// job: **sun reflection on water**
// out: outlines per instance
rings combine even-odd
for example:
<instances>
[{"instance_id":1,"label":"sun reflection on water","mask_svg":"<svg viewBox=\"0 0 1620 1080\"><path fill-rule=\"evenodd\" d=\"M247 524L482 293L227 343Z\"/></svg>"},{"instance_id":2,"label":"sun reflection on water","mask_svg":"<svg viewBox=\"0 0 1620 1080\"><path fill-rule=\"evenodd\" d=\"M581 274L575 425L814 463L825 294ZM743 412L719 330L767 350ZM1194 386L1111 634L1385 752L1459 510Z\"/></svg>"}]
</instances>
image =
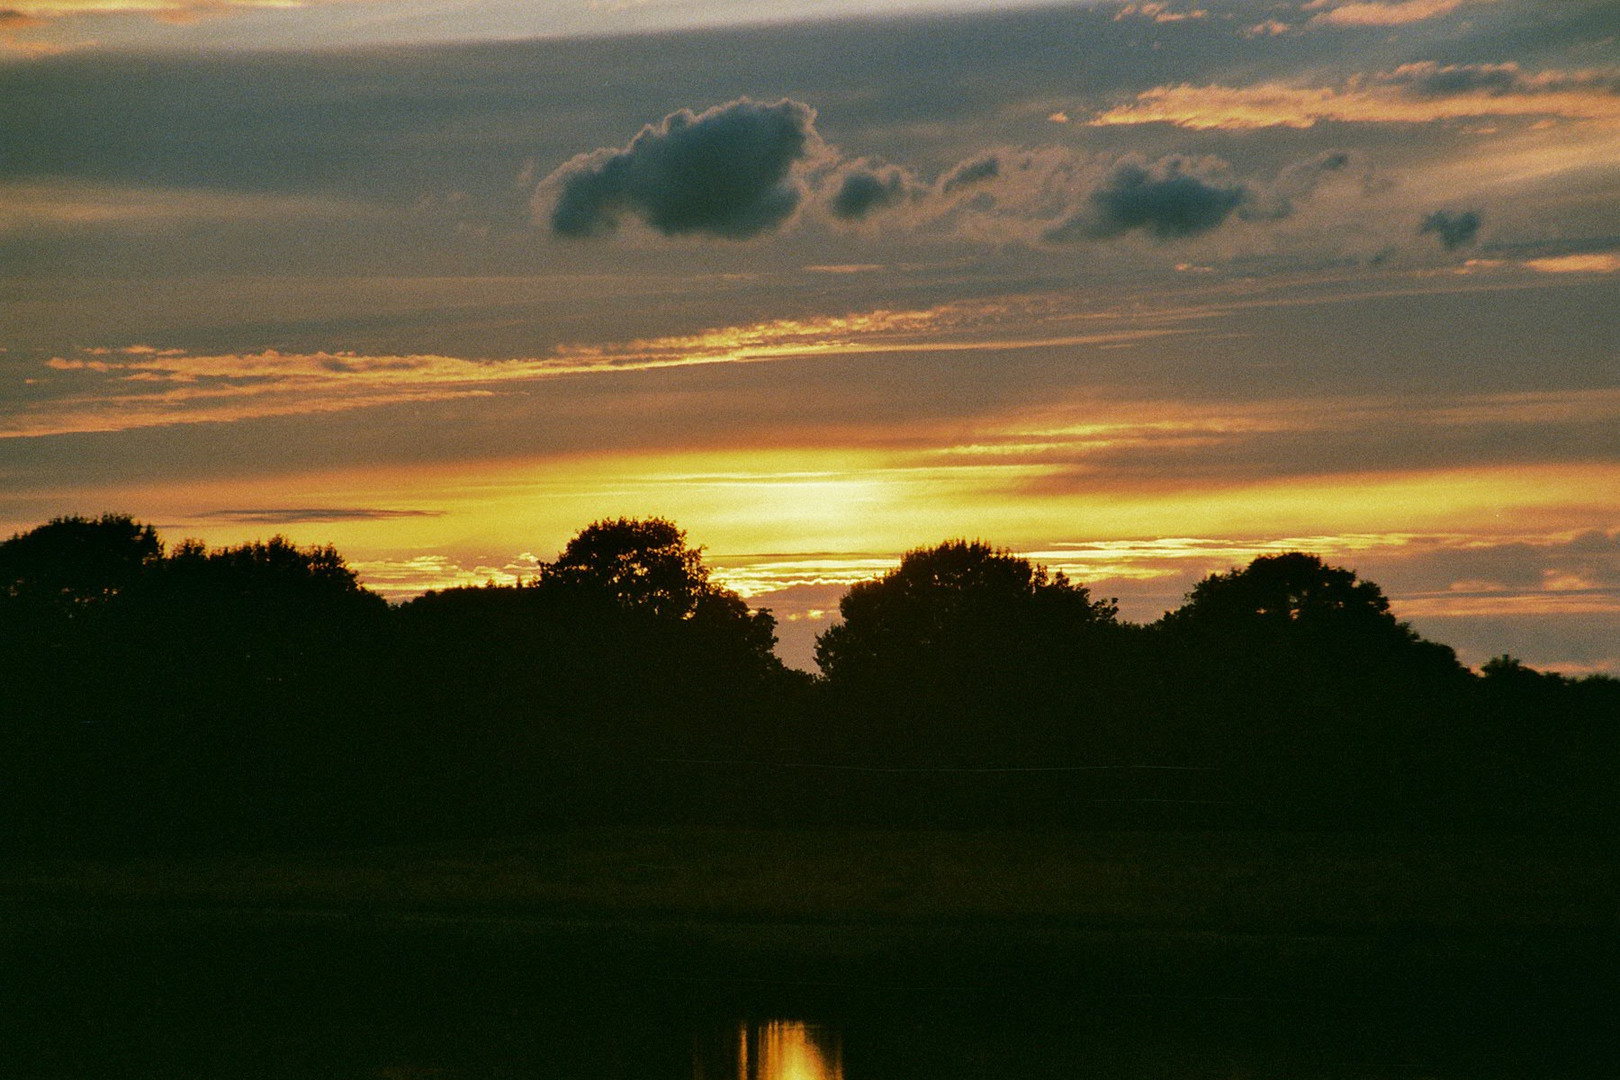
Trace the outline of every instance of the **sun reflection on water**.
<instances>
[{"instance_id":1,"label":"sun reflection on water","mask_svg":"<svg viewBox=\"0 0 1620 1080\"><path fill-rule=\"evenodd\" d=\"M732 1053L727 1060L718 1061L700 1052L694 1063L694 1080L843 1080L841 1046L836 1031L792 1019L740 1023L733 1032Z\"/></svg>"}]
</instances>

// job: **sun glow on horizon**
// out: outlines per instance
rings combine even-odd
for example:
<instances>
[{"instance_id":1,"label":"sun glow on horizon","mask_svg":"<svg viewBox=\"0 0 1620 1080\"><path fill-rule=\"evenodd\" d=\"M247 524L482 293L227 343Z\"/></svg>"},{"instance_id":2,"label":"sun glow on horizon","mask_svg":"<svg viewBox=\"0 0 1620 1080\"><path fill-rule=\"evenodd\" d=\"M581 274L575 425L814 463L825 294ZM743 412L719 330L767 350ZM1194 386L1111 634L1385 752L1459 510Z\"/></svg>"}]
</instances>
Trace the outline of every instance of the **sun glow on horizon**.
<instances>
[{"instance_id":1,"label":"sun glow on horizon","mask_svg":"<svg viewBox=\"0 0 1620 1080\"><path fill-rule=\"evenodd\" d=\"M1201 576L1284 550L1309 550L1339 564L1388 566L1499 549L1556 551L1616 542L1580 538L1620 484L1620 468L1603 464L1487 467L1312 476L1210 485L1197 477L1142 492L1117 479L1084 481L1042 463L946 464L927 452L813 448L632 454L420 468L349 470L320 475L180 484L116 493L119 508L155 524L171 543L191 536L219 546L282 532L301 544L334 543L369 586L395 601L432 589L527 580L584 525L609 516L669 517L703 548L716 582L777 613L779 625L803 638L830 623L839 596L855 583L888 573L903 552L956 538L979 539L1014 551L1122 603L1132 620L1155 619ZM1476 582L1460 571L1429 586L1391 595L1402 618L1567 614L1578 617L1620 612L1620 591L1577 570L1530 582ZM92 494L78 512L97 513L111 504Z\"/></svg>"}]
</instances>

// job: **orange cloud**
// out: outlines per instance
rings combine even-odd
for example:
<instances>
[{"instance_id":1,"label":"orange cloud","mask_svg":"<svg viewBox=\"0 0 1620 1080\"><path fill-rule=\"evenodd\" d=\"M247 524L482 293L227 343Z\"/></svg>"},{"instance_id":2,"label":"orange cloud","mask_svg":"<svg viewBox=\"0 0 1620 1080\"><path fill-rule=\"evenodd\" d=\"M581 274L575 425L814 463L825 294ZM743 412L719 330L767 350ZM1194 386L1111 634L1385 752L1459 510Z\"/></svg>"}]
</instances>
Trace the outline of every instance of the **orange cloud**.
<instances>
[{"instance_id":1,"label":"orange cloud","mask_svg":"<svg viewBox=\"0 0 1620 1080\"><path fill-rule=\"evenodd\" d=\"M1608 253L1575 254L1527 260L1523 265L1535 271L1547 273L1620 273L1620 256Z\"/></svg>"},{"instance_id":2,"label":"orange cloud","mask_svg":"<svg viewBox=\"0 0 1620 1080\"><path fill-rule=\"evenodd\" d=\"M1292 28L1287 24L1275 19L1268 19L1245 30L1245 37L1273 37L1288 33Z\"/></svg>"},{"instance_id":3,"label":"orange cloud","mask_svg":"<svg viewBox=\"0 0 1620 1080\"><path fill-rule=\"evenodd\" d=\"M1470 0L1395 0L1391 2L1375 2L1371 0L1314 0L1304 6L1304 10L1319 10L1312 23L1340 26L1375 27L1403 25L1444 16L1463 6ZM1488 2L1490 0L1471 0L1475 3Z\"/></svg>"},{"instance_id":4,"label":"orange cloud","mask_svg":"<svg viewBox=\"0 0 1620 1080\"><path fill-rule=\"evenodd\" d=\"M1127 3L1115 14L1114 21L1120 21L1129 17L1147 18L1157 23L1168 23L1202 19L1208 16L1208 10L1195 8L1185 9L1177 9L1162 0L1141 0Z\"/></svg>"},{"instance_id":5,"label":"orange cloud","mask_svg":"<svg viewBox=\"0 0 1620 1080\"><path fill-rule=\"evenodd\" d=\"M84 15L143 14L170 20L186 20L227 12L233 9L290 9L308 6L308 0L10 0L8 6L15 11L41 18L60 18Z\"/></svg>"},{"instance_id":6,"label":"orange cloud","mask_svg":"<svg viewBox=\"0 0 1620 1080\"><path fill-rule=\"evenodd\" d=\"M365 0L7 0L5 10L0 11L0 51L27 56L45 56L66 52L86 42L39 41L32 38L35 31L49 35L51 24L67 24L80 19L100 17L135 17L173 25L184 25L252 10L289 10L330 3L361 2Z\"/></svg>"}]
</instances>

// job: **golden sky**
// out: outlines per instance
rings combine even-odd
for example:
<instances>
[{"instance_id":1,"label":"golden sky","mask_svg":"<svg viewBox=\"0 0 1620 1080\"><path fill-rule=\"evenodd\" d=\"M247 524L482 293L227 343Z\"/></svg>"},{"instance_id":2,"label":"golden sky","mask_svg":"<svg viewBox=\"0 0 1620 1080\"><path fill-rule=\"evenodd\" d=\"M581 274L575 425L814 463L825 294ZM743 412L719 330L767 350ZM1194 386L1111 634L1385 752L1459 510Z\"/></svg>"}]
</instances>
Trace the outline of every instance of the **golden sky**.
<instances>
[{"instance_id":1,"label":"golden sky","mask_svg":"<svg viewBox=\"0 0 1620 1080\"><path fill-rule=\"evenodd\" d=\"M1204 574L1274 550L1313 549L1383 584L1401 615L1475 664L1502 650L1567 671L1620 671L1620 239L1620 55L1611 5L1490 0L1081 3L1033 10L964 0L885 22L857 2L761 7L744 26L734 5L441 5L403 0L310 4L29 0L0 16L0 525L21 530L57 514L120 511L219 545L281 532L301 543L337 543L369 583L394 599L446 584L520 578L591 520L624 514L675 518L733 588L779 614L785 654L800 664L849 583L885 571L909 548L967 536L1026 552L1152 620Z\"/></svg>"}]
</instances>

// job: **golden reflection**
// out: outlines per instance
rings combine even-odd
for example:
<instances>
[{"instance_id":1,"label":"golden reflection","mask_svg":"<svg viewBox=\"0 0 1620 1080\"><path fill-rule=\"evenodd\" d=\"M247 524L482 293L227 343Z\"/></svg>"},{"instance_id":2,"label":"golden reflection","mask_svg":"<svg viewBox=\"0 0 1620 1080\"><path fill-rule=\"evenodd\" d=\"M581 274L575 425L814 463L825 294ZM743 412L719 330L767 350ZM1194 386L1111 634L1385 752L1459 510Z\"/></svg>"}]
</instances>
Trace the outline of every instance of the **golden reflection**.
<instances>
[{"instance_id":1,"label":"golden reflection","mask_svg":"<svg viewBox=\"0 0 1620 1080\"><path fill-rule=\"evenodd\" d=\"M728 1052L722 1053L699 1047L694 1058L694 1080L842 1080L843 1073L840 1041L835 1031L825 1027L792 1020L740 1023L732 1034L733 1042Z\"/></svg>"}]
</instances>

